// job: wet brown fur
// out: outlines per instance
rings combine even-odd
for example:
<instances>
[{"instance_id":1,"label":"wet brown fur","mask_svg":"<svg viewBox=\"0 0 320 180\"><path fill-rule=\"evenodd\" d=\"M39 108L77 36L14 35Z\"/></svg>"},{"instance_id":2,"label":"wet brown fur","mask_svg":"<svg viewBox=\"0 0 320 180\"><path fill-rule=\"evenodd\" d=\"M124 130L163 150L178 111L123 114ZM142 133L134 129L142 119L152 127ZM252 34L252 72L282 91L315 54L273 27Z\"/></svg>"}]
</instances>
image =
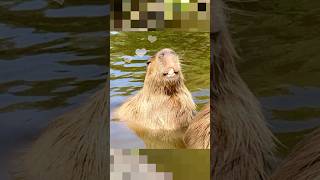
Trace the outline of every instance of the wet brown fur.
<instances>
[{"instance_id":1,"label":"wet brown fur","mask_svg":"<svg viewBox=\"0 0 320 180\"><path fill-rule=\"evenodd\" d=\"M115 111L115 118L127 122L128 126L136 132L144 141L148 149L149 148L184 148L182 137L193 117L193 113L195 110L195 105L192 99L192 97L185 85L183 75L180 69L177 80L169 81L163 78L162 70L160 61L158 57L161 50L150 60L150 64L148 65L143 87L137 94L130 98ZM180 67L180 63L179 60L175 66Z\"/></svg>"},{"instance_id":2,"label":"wet brown fur","mask_svg":"<svg viewBox=\"0 0 320 180\"><path fill-rule=\"evenodd\" d=\"M302 140L282 163L272 176L271 180L320 180L320 129L317 129Z\"/></svg>"},{"instance_id":3,"label":"wet brown fur","mask_svg":"<svg viewBox=\"0 0 320 180\"><path fill-rule=\"evenodd\" d=\"M92 97L89 103L61 116L52 122L44 131L41 135L31 146L17 163L16 172L14 172L15 179L24 180L100 180L109 178L109 168L108 131L108 116L109 110L108 105L108 88L106 87Z\"/></svg>"},{"instance_id":4,"label":"wet brown fur","mask_svg":"<svg viewBox=\"0 0 320 180\"><path fill-rule=\"evenodd\" d=\"M212 150L212 175L213 179L233 180L254 180L267 179L269 175L274 162L273 153L275 149L275 138L267 126L261 110L260 105L256 98L249 89L238 73L234 60L237 56L236 52L232 43L230 35L227 28L225 17L226 12L224 10L225 5L219 0L213 1L213 30L219 33L219 37L215 41L213 48L215 58L214 61L216 81L213 90L217 99L214 101L216 110L214 116L217 134L212 136L216 137L211 146Z\"/></svg>"},{"instance_id":5,"label":"wet brown fur","mask_svg":"<svg viewBox=\"0 0 320 180\"><path fill-rule=\"evenodd\" d=\"M209 149L210 147L210 104L208 104L199 112L198 112L194 119L188 128L184 136L184 141L186 145L187 148L196 149Z\"/></svg>"}]
</instances>

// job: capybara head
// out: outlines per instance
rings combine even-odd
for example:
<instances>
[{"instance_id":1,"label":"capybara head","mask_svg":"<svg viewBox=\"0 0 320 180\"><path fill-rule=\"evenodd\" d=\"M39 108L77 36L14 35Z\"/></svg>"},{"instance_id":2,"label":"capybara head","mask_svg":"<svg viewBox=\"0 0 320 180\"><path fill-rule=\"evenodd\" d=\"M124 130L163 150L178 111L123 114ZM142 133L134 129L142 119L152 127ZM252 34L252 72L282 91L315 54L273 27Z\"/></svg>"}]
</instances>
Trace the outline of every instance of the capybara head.
<instances>
[{"instance_id":1,"label":"capybara head","mask_svg":"<svg viewBox=\"0 0 320 180\"><path fill-rule=\"evenodd\" d=\"M183 76L181 71L181 67L178 55L177 56L176 52L171 49L167 48L163 49L158 52L148 60L147 65L147 70L145 80L145 84L153 87L154 88L159 88L159 90L174 90L181 85L181 84L183 80Z\"/></svg>"}]
</instances>

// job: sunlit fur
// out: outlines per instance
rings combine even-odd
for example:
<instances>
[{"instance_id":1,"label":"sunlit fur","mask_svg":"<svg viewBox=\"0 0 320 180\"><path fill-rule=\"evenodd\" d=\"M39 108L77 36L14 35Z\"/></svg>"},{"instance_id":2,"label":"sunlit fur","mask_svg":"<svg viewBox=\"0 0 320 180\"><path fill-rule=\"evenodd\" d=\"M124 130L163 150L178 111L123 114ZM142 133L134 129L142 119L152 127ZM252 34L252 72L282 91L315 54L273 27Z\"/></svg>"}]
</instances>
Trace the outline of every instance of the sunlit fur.
<instances>
[{"instance_id":1,"label":"sunlit fur","mask_svg":"<svg viewBox=\"0 0 320 180\"><path fill-rule=\"evenodd\" d=\"M277 169L273 175L271 179L274 180L320 180L320 129L317 129L302 140L282 163Z\"/></svg>"},{"instance_id":2,"label":"sunlit fur","mask_svg":"<svg viewBox=\"0 0 320 180\"><path fill-rule=\"evenodd\" d=\"M187 148L198 149L209 149L210 147L210 104L207 104L201 111L197 113L197 114L185 133L184 140L185 143Z\"/></svg>"},{"instance_id":3,"label":"sunlit fur","mask_svg":"<svg viewBox=\"0 0 320 180\"><path fill-rule=\"evenodd\" d=\"M109 168L108 131L108 115L109 111L108 104L108 90L107 85L103 90L94 95L89 102L77 109L63 115L53 121L44 131L41 135L31 146L17 163L14 174L15 178L21 180L97 180L109 178Z\"/></svg>"},{"instance_id":4,"label":"sunlit fur","mask_svg":"<svg viewBox=\"0 0 320 180\"><path fill-rule=\"evenodd\" d=\"M216 83L213 90L216 94L217 99L216 102L215 122L217 134L216 139L211 146L212 150L212 166L212 173L213 179L226 179L252 180L267 179L274 161L273 154L275 147L275 138L267 126L261 110L260 105L256 98L249 89L238 73L234 60L237 56L228 31L225 18L226 13L224 10L225 6L221 0L215 0L213 3L213 22L216 22L214 30L220 33L218 38L213 46L215 55L217 58L214 63L216 72Z\"/></svg>"},{"instance_id":5,"label":"sunlit fur","mask_svg":"<svg viewBox=\"0 0 320 180\"><path fill-rule=\"evenodd\" d=\"M173 51L169 49L163 49L157 53L150 61L150 64L148 65L143 87L137 94L130 98L117 109L115 113L115 118L127 122L128 126L136 132L144 141L148 148L180 148L184 147L182 137L185 131L193 117L193 113L195 110L195 106L190 93L184 84L184 80L180 65L179 59L176 54L173 65L179 71L173 79L167 79L163 74L169 68L162 62L168 60L159 58L160 54L166 51ZM172 63L171 59L168 63Z\"/></svg>"}]
</instances>

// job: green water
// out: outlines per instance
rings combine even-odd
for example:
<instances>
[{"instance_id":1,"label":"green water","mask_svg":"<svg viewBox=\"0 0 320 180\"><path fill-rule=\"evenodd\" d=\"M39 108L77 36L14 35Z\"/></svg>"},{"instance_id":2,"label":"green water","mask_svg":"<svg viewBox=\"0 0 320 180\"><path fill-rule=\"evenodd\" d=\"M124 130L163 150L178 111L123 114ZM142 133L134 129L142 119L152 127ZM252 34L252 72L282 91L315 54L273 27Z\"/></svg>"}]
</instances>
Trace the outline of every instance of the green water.
<instances>
[{"instance_id":1,"label":"green water","mask_svg":"<svg viewBox=\"0 0 320 180\"><path fill-rule=\"evenodd\" d=\"M157 172L173 172L173 180L210 180L210 150L164 150L149 150L143 149L138 152L142 155L148 155L148 163L157 163Z\"/></svg>"},{"instance_id":2,"label":"green water","mask_svg":"<svg viewBox=\"0 0 320 180\"><path fill-rule=\"evenodd\" d=\"M144 49L149 50L145 56L149 56L153 55L158 51L164 48L172 48L181 58L182 69L185 79L185 83L188 89L191 91L193 98L199 109L209 101L209 95L210 91L209 87L210 81L210 44L209 33L169 32L122 32L111 35L110 46L111 44L110 53L111 60L110 65L110 82L111 112L122 103L130 96L135 94L143 85L146 68L147 57L139 58L128 63L125 62L121 57L126 55L129 56L135 56L135 49ZM141 142L139 142L129 130L117 122L111 122L111 147L120 148L142 147ZM148 39L148 36L156 37L156 41L151 43Z\"/></svg>"},{"instance_id":3,"label":"green water","mask_svg":"<svg viewBox=\"0 0 320 180\"><path fill-rule=\"evenodd\" d=\"M244 78L250 88L259 98L262 104L264 112L268 120L277 136L287 147L281 149L281 153L285 154L305 135L315 128L320 126L320 34L320 1L314 0L302 0L298 1L286 0L261 0L256 2L238 3L229 3L230 8L238 10L230 14L230 26L236 47L241 57L237 62L238 68L242 77Z\"/></svg>"}]
</instances>

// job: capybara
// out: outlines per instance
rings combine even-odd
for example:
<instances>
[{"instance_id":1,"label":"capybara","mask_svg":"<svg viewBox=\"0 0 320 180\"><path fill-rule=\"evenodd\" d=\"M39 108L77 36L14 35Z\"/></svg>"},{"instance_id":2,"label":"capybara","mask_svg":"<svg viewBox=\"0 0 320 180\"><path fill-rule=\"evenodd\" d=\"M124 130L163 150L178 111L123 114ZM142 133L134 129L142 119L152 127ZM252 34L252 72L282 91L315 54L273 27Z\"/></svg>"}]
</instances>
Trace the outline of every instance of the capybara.
<instances>
[{"instance_id":1,"label":"capybara","mask_svg":"<svg viewBox=\"0 0 320 180\"><path fill-rule=\"evenodd\" d=\"M270 179L275 180L320 180L320 128L319 128L307 136L302 141L298 143L294 149L276 170Z\"/></svg>"},{"instance_id":2,"label":"capybara","mask_svg":"<svg viewBox=\"0 0 320 180\"><path fill-rule=\"evenodd\" d=\"M109 164L108 131L109 133L108 122L109 110L108 105L109 101L108 96L108 82L107 86L101 91L94 95L90 101L79 108L65 114L53 121L44 131L40 136L22 156L21 159L17 160L14 175L16 179L23 180L103 180L109 178Z\"/></svg>"},{"instance_id":3,"label":"capybara","mask_svg":"<svg viewBox=\"0 0 320 180\"><path fill-rule=\"evenodd\" d=\"M184 144L182 138L185 131L192 119L196 107L193 101L191 94L185 85L179 58L177 54L172 50L167 48L161 50L151 57L147 63L147 68L143 88L135 95L122 104L115 112L115 118L126 122L131 129L135 131L138 136L143 140L147 148L184 148Z\"/></svg>"},{"instance_id":4,"label":"capybara","mask_svg":"<svg viewBox=\"0 0 320 180\"><path fill-rule=\"evenodd\" d=\"M198 149L209 149L210 147L210 104L208 104L199 112L198 112L191 124L189 126L184 136L184 141L186 145L187 148Z\"/></svg>"},{"instance_id":5,"label":"capybara","mask_svg":"<svg viewBox=\"0 0 320 180\"><path fill-rule=\"evenodd\" d=\"M222 0L214 0L211 5L212 29L211 35L213 58L213 85L212 92L215 94L211 97L217 97L210 103L214 103L215 110L212 123L216 129L216 133L213 137L211 146L212 160L212 179L245 180L261 180L268 178L274 162L274 155L276 139L268 127L261 110L259 102L241 78L236 68L235 60L238 56L232 43L225 16L226 12L226 6Z\"/></svg>"}]
</instances>

